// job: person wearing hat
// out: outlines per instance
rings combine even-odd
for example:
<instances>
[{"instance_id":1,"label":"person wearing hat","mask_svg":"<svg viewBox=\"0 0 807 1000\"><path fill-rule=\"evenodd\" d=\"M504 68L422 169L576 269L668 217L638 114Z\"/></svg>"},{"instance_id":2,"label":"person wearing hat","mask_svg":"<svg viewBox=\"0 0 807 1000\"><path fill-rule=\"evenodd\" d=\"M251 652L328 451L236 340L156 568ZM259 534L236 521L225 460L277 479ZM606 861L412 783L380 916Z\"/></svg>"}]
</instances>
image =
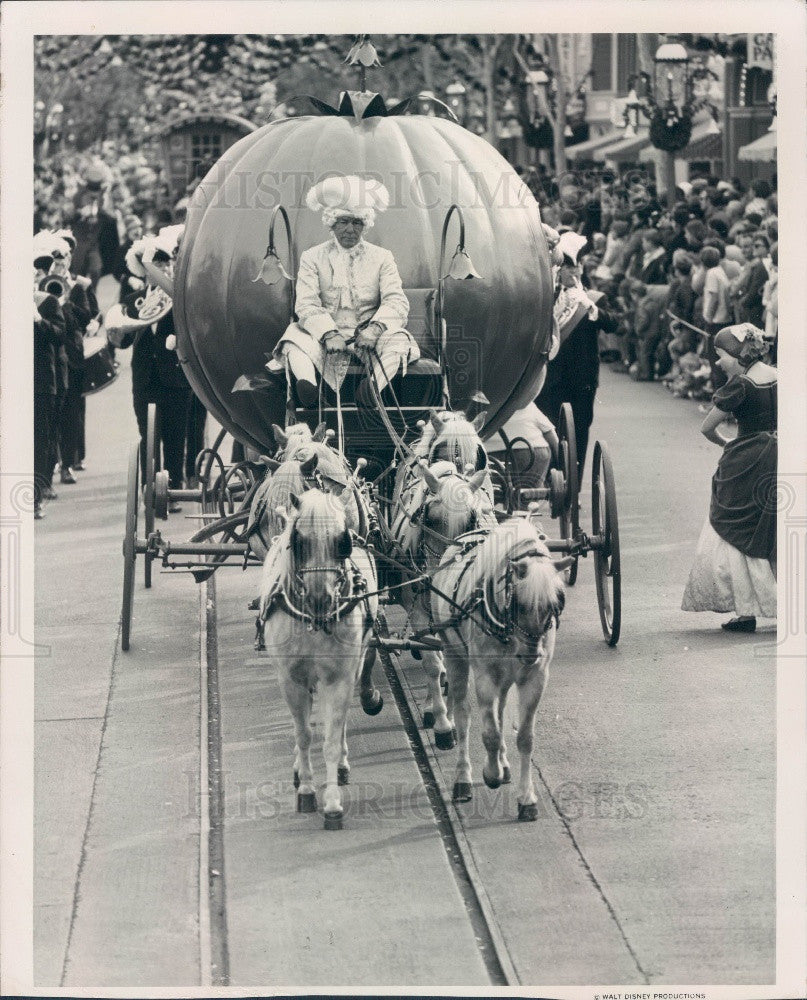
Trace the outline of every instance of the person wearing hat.
<instances>
[{"instance_id":1,"label":"person wearing hat","mask_svg":"<svg viewBox=\"0 0 807 1000\"><path fill-rule=\"evenodd\" d=\"M170 489L180 489L183 483L185 440L191 389L177 356L173 314L166 296L172 287L173 266L184 226L168 226L157 234L135 241L127 256L127 264L132 274L146 286L145 291L135 292L122 304L113 305L106 315L107 335L121 350L133 346L131 367L133 406L141 439L141 469L145 471L148 410L149 403L156 403L164 466L168 472ZM164 304L154 322L138 319L138 301L150 299ZM168 508L172 512L180 511L180 506L173 501Z\"/></svg>"},{"instance_id":2,"label":"person wearing hat","mask_svg":"<svg viewBox=\"0 0 807 1000\"><path fill-rule=\"evenodd\" d=\"M616 332L617 321L602 308L603 293L587 291L582 287L578 255L587 242L585 237L568 232L562 234L555 249L561 256L557 277L557 294L554 306L554 318L559 335L559 348L547 365L545 382L535 403L557 429L562 403L569 402L573 411L578 449L578 475L581 482L599 377L599 331Z\"/></svg>"},{"instance_id":3,"label":"person wearing hat","mask_svg":"<svg viewBox=\"0 0 807 1000\"><path fill-rule=\"evenodd\" d=\"M682 609L686 611L736 612L737 616L721 626L728 631L754 632L757 617L776 618L776 490L777 468L777 372L766 361L768 349L762 331L748 323L722 328L713 339L719 364L727 376L726 384L713 395L713 406L700 428L706 439L724 448L713 479L709 514L701 532L694 561L684 593ZM737 419L737 433L733 440L722 435L718 428L730 415Z\"/></svg>"},{"instance_id":4,"label":"person wearing hat","mask_svg":"<svg viewBox=\"0 0 807 1000\"><path fill-rule=\"evenodd\" d=\"M104 163L96 162L88 169L85 179L85 185L76 196L72 217L65 219L65 224L71 226L76 238L76 244L73 261L76 273L90 278L94 288L101 276L112 271L119 243L117 220L104 209L104 185L111 180L111 173Z\"/></svg>"},{"instance_id":5,"label":"person wearing hat","mask_svg":"<svg viewBox=\"0 0 807 1000\"><path fill-rule=\"evenodd\" d=\"M57 357L65 341L66 334L64 317L58 297L39 289L40 282L46 277L53 258L35 249L34 270L35 274L34 291L33 360L34 388L34 516L36 520L43 518L42 499L57 499L52 487L54 463L52 456L52 441L55 435L54 416L58 386L57 377Z\"/></svg>"},{"instance_id":6,"label":"person wearing hat","mask_svg":"<svg viewBox=\"0 0 807 1000\"><path fill-rule=\"evenodd\" d=\"M285 366L294 378L298 400L303 407L314 407L319 399L318 376L334 391L339 391L353 352L370 365L380 392L402 367L405 376L407 365L421 357L418 345L406 329L409 305L392 252L364 240L364 233L374 224L376 213L387 209L390 195L380 182L352 176L327 177L308 192L305 202L312 211L320 211L323 225L332 232L330 239L301 253L296 285L295 308L298 319L285 330L266 369L277 378ZM357 389L357 400L366 405L371 398L366 378Z\"/></svg>"}]
</instances>

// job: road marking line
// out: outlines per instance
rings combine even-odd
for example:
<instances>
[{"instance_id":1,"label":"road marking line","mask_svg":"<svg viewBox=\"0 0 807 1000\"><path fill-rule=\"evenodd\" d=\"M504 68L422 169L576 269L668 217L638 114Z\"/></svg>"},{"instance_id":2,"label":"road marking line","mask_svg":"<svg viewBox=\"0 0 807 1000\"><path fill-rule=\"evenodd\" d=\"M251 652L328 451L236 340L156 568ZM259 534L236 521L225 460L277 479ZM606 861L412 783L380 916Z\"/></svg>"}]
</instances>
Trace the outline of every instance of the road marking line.
<instances>
[{"instance_id":1,"label":"road marking line","mask_svg":"<svg viewBox=\"0 0 807 1000\"><path fill-rule=\"evenodd\" d=\"M199 739L200 820L199 835L199 935L200 963L200 984L203 988L212 986L211 965L212 960L210 920L209 862L210 808L208 756L208 668L207 645L208 640L207 619L207 585L199 586L200 600L200 694Z\"/></svg>"}]
</instances>

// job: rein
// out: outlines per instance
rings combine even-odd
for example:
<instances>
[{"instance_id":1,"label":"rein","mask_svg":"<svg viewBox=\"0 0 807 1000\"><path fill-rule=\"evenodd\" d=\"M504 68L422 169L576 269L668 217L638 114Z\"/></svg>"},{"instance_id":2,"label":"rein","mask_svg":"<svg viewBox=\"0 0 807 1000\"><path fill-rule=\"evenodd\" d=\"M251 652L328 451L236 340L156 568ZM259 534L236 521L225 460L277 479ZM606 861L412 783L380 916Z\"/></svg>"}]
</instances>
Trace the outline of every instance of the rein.
<instances>
[{"instance_id":1,"label":"rein","mask_svg":"<svg viewBox=\"0 0 807 1000\"><path fill-rule=\"evenodd\" d=\"M485 634L505 645L510 643L514 635L518 634L525 640L528 646L536 648L554 622L559 627L560 610L550 610L539 632L532 632L518 623L515 593L513 585L513 567L515 563L529 557L552 558L536 549L530 549L514 557L508 557L506 571L496 582L505 581L506 606L503 612L498 608L495 598L492 579L477 587L463 604L458 603L455 598L465 574L473 562L473 558L467 560L455 584L453 596L449 597L431 583L430 590L458 611L445 622L430 621L429 631L440 631L455 630L459 636L458 626L466 620L472 621ZM473 551L485 539L483 535L472 540L467 538L460 552L453 557L454 561L460 560ZM481 610L482 620L474 616L477 609ZM460 536L455 545L464 537Z\"/></svg>"},{"instance_id":2,"label":"rein","mask_svg":"<svg viewBox=\"0 0 807 1000\"><path fill-rule=\"evenodd\" d=\"M288 592L282 583L272 592L256 620L255 650L265 650L264 632L266 622L273 611L280 610L295 620L303 623L310 632L322 631L329 636L334 625L363 603L365 610L365 628L371 628L373 623L369 608L369 598L380 592L368 593L366 578L355 562L348 556L340 566L328 566L294 567L289 576L293 583ZM306 607L304 576L312 573L331 573L337 575L337 582L342 588L342 593L336 598L330 611L325 615L314 615ZM286 548L291 549L290 543Z\"/></svg>"}]
</instances>

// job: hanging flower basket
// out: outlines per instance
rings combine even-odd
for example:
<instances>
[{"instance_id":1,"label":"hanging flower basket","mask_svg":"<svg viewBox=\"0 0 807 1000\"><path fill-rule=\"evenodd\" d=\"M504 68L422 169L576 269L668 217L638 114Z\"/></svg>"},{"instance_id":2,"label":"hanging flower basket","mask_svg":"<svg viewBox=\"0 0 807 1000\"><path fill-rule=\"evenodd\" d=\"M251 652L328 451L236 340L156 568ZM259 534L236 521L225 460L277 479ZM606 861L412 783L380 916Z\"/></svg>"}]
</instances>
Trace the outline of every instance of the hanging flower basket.
<instances>
[{"instance_id":1,"label":"hanging flower basket","mask_svg":"<svg viewBox=\"0 0 807 1000\"><path fill-rule=\"evenodd\" d=\"M685 114L670 123L670 114L663 108L656 108L653 112L650 124L650 141L654 147L669 152L675 152L683 149L689 144L692 132L692 120L691 115Z\"/></svg>"}]
</instances>

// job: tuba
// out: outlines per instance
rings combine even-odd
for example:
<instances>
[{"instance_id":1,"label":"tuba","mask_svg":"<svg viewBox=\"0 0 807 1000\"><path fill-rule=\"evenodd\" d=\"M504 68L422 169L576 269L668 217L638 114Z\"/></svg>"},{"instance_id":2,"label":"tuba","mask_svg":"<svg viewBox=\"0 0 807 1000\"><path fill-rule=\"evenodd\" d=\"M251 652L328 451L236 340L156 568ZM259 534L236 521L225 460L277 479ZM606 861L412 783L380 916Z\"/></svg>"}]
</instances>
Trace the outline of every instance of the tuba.
<instances>
[{"instance_id":1,"label":"tuba","mask_svg":"<svg viewBox=\"0 0 807 1000\"><path fill-rule=\"evenodd\" d=\"M39 283L39 291L53 296L59 300L60 304L63 304L69 296L72 285L71 281L64 275L52 273L44 277Z\"/></svg>"}]
</instances>

